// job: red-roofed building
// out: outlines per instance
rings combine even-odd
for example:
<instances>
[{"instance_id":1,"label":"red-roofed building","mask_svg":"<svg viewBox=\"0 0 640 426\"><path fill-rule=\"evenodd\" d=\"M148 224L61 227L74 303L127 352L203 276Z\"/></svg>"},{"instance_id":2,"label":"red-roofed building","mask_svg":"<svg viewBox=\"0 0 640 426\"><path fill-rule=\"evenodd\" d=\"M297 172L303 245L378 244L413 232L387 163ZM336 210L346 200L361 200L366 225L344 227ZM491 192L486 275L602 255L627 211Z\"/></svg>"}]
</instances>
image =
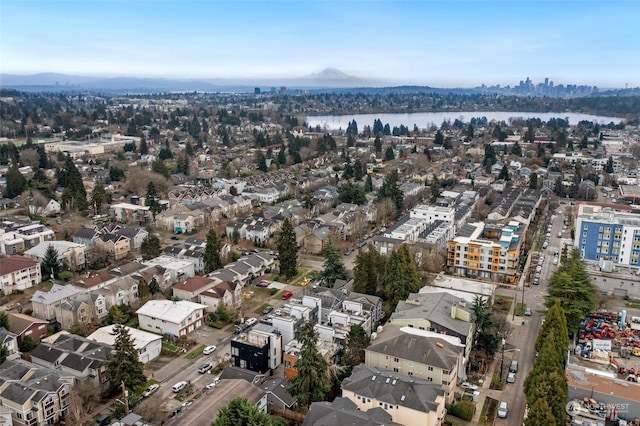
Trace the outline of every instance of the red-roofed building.
<instances>
[{"instance_id":1,"label":"red-roofed building","mask_svg":"<svg viewBox=\"0 0 640 426\"><path fill-rule=\"evenodd\" d=\"M173 287L173 296L183 300L194 301L198 295L212 288L219 280L201 276L193 276L184 281L176 283Z\"/></svg>"},{"instance_id":2,"label":"red-roofed building","mask_svg":"<svg viewBox=\"0 0 640 426\"><path fill-rule=\"evenodd\" d=\"M0 258L0 293L7 295L11 294L16 291L22 291L40 283L42 279L39 261L28 257L15 255L17 256L9 256Z\"/></svg>"}]
</instances>

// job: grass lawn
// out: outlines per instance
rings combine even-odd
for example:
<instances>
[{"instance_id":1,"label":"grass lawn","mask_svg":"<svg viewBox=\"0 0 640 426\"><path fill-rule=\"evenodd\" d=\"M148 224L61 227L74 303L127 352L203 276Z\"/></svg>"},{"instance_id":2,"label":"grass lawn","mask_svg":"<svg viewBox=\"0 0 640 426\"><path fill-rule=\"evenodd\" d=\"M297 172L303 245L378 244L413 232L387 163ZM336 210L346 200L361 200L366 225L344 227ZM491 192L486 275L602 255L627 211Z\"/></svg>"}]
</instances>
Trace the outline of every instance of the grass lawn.
<instances>
[{"instance_id":1,"label":"grass lawn","mask_svg":"<svg viewBox=\"0 0 640 426\"><path fill-rule=\"evenodd\" d=\"M524 313L527 307L526 304L521 303L517 303L516 306L515 311L515 315L518 316L524 316Z\"/></svg>"},{"instance_id":2,"label":"grass lawn","mask_svg":"<svg viewBox=\"0 0 640 426\"><path fill-rule=\"evenodd\" d=\"M630 308L640 309L640 303L634 302L626 302L626 306Z\"/></svg>"},{"instance_id":3,"label":"grass lawn","mask_svg":"<svg viewBox=\"0 0 640 426\"><path fill-rule=\"evenodd\" d=\"M185 357L186 358L192 360L196 358L201 355L203 351L206 346L205 345L201 345L192 351L186 354Z\"/></svg>"},{"instance_id":4,"label":"grass lawn","mask_svg":"<svg viewBox=\"0 0 640 426\"><path fill-rule=\"evenodd\" d=\"M178 350L177 346L171 343L166 341L162 341L162 346L163 348L172 352L174 352Z\"/></svg>"}]
</instances>

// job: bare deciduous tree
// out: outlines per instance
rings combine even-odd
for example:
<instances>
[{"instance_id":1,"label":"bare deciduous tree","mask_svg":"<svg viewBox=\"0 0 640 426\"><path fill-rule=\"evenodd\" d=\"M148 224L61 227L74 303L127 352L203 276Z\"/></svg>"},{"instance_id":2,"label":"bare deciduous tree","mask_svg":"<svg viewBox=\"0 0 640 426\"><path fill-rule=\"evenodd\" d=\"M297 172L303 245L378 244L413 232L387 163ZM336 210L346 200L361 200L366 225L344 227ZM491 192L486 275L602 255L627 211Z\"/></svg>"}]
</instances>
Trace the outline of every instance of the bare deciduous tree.
<instances>
[{"instance_id":1,"label":"bare deciduous tree","mask_svg":"<svg viewBox=\"0 0 640 426\"><path fill-rule=\"evenodd\" d=\"M69 418L72 424L85 426L93 423L93 412L96 406L97 398L97 390L91 379L84 379L86 380L79 381L72 389L70 393Z\"/></svg>"}]
</instances>

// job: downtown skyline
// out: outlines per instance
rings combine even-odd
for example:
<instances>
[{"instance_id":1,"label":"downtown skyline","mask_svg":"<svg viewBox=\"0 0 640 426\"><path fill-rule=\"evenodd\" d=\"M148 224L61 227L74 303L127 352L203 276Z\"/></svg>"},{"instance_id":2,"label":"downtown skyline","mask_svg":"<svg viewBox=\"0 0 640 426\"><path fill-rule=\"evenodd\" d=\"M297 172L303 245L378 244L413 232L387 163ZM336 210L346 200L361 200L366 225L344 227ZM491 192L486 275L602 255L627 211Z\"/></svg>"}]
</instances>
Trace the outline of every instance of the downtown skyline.
<instances>
[{"instance_id":1,"label":"downtown skyline","mask_svg":"<svg viewBox=\"0 0 640 426\"><path fill-rule=\"evenodd\" d=\"M60 1L48 2L7 0L0 5L0 73L29 74L55 72L76 75L111 77L117 76L196 79L231 78L241 79L291 78L309 75L331 66L351 76L396 85L410 84L440 87L472 87L480 85L515 85L526 77L538 83L547 77L556 82L612 88L637 87L640 81L640 3L632 1L535 1L531 2L465 1L346 1L279 2L175 1Z\"/></svg>"}]
</instances>

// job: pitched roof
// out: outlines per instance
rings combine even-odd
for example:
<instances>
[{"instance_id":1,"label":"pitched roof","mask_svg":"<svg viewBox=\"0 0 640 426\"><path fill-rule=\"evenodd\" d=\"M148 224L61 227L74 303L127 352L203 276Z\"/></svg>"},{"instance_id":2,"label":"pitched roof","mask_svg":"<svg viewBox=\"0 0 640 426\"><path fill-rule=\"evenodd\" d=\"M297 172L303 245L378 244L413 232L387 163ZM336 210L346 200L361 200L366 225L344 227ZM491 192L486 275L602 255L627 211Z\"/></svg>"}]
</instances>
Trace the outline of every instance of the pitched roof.
<instances>
[{"instance_id":1,"label":"pitched roof","mask_svg":"<svg viewBox=\"0 0 640 426\"><path fill-rule=\"evenodd\" d=\"M35 292L31 299L32 302L39 303L46 305L65 299L73 295L81 292L81 289L72 285L66 285L54 284L49 291L45 292L38 290Z\"/></svg>"},{"instance_id":2,"label":"pitched roof","mask_svg":"<svg viewBox=\"0 0 640 426\"><path fill-rule=\"evenodd\" d=\"M347 398L338 397L332 402L313 402L303 422L303 426L400 426L400 424L392 421L392 416L380 407L372 408L366 411L361 411L354 402Z\"/></svg>"},{"instance_id":3,"label":"pitched roof","mask_svg":"<svg viewBox=\"0 0 640 426\"><path fill-rule=\"evenodd\" d=\"M28 257L16 255L12 256L4 257L0 258L0 276L6 275L14 272L33 267L39 265L38 261Z\"/></svg>"},{"instance_id":4,"label":"pitched roof","mask_svg":"<svg viewBox=\"0 0 640 426\"><path fill-rule=\"evenodd\" d=\"M292 407L295 402L295 400L292 396L287 389L287 380L284 378L276 378L265 381L262 385L263 390L268 394L272 394L276 397L288 407Z\"/></svg>"},{"instance_id":5,"label":"pitched roof","mask_svg":"<svg viewBox=\"0 0 640 426\"><path fill-rule=\"evenodd\" d=\"M151 300L144 304L141 308L136 311L136 314L141 315L150 316L158 319L162 319L171 322L175 322L179 323L193 312L202 309L207 309L206 305L185 301L154 300Z\"/></svg>"},{"instance_id":6,"label":"pitched roof","mask_svg":"<svg viewBox=\"0 0 640 426\"><path fill-rule=\"evenodd\" d=\"M434 324L465 336L469 335L470 330L473 325L472 323L457 319L451 317L451 305L458 304L457 309L470 311L470 309L465 307L460 303L465 303L464 299L458 298L446 292L438 293L423 294L419 293L411 293L406 301L400 301L390 319L392 322L396 319L425 319Z\"/></svg>"},{"instance_id":7,"label":"pitched roof","mask_svg":"<svg viewBox=\"0 0 640 426\"><path fill-rule=\"evenodd\" d=\"M198 276L193 276L183 282L177 282L172 288L191 292L196 291L211 285L216 281L208 277Z\"/></svg>"},{"instance_id":8,"label":"pitched roof","mask_svg":"<svg viewBox=\"0 0 640 426\"><path fill-rule=\"evenodd\" d=\"M97 235L97 231L94 229L90 228L80 227L73 236L73 238L84 239L91 239Z\"/></svg>"},{"instance_id":9,"label":"pitched roof","mask_svg":"<svg viewBox=\"0 0 640 426\"><path fill-rule=\"evenodd\" d=\"M353 392L358 395L376 399L380 401L409 408L427 413L431 411L437 411L438 407L436 400L437 396L444 397L445 393L442 385L412 376L400 375L388 370L378 369L361 364L355 367L351 375L343 381L342 388Z\"/></svg>"},{"instance_id":10,"label":"pitched roof","mask_svg":"<svg viewBox=\"0 0 640 426\"><path fill-rule=\"evenodd\" d=\"M9 330L19 335L20 335L32 325L36 323L43 324L48 324L48 322L31 316L19 313L8 313L9 325Z\"/></svg>"},{"instance_id":11,"label":"pitched roof","mask_svg":"<svg viewBox=\"0 0 640 426\"><path fill-rule=\"evenodd\" d=\"M395 357L445 370L451 370L455 368L458 360L462 355L464 351L464 347L460 346L456 346L443 339L432 338L415 334L402 332L398 327L387 325L372 345L365 349L367 351L384 354L391 357Z\"/></svg>"}]
</instances>

